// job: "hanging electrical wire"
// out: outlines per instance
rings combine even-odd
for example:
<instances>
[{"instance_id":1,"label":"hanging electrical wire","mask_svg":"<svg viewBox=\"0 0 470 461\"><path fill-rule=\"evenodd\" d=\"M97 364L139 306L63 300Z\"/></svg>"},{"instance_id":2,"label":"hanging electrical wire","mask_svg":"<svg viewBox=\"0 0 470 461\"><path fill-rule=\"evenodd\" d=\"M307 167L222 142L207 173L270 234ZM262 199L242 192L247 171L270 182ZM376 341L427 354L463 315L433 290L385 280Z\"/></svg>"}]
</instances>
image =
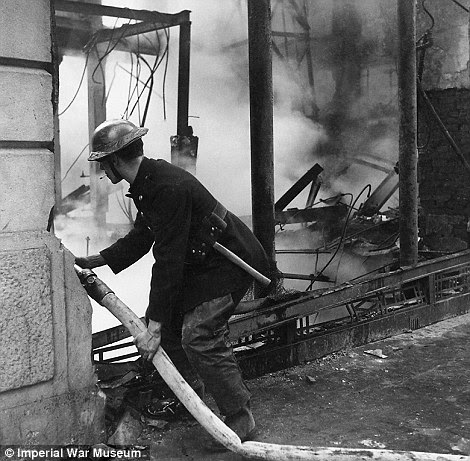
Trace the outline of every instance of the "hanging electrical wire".
<instances>
[{"instance_id":1,"label":"hanging electrical wire","mask_svg":"<svg viewBox=\"0 0 470 461\"><path fill-rule=\"evenodd\" d=\"M145 90L148 88L147 100L143 116L141 122L142 127L145 123L148 112L152 92L154 84L154 76L157 70L165 58L166 57L168 62L169 48L169 33L165 28L166 42L166 47L161 56L156 56L154 64L152 67L142 56L138 56L140 60L145 63L148 68L150 73L142 89L132 107L129 113L128 109L131 102L129 98L126 108L129 117L132 115L140 100ZM165 91L166 76L167 70L167 63L165 67L163 82L163 91ZM165 94L163 94L162 99L164 107L164 119L166 119L165 103L166 99ZM159 42L160 40L159 36L157 31L157 38Z\"/></svg>"},{"instance_id":2,"label":"hanging electrical wire","mask_svg":"<svg viewBox=\"0 0 470 461\"><path fill-rule=\"evenodd\" d=\"M133 78L134 68L133 53L131 52L129 53L130 59L130 73L131 77L129 79L128 93L127 100L128 102L125 109L123 116L123 118L128 119L129 119L129 113L128 111L130 102L132 99L133 94L131 91L132 82Z\"/></svg>"},{"instance_id":3,"label":"hanging electrical wire","mask_svg":"<svg viewBox=\"0 0 470 461\"><path fill-rule=\"evenodd\" d=\"M452 2L460 7L469 14L470 10L466 7L456 0L451 0Z\"/></svg>"},{"instance_id":4,"label":"hanging electrical wire","mask_svg":"<svg viewBox=\"0 0 470 461\"><path fill-rule=\"evenodd\" d=\"M430 26L427 30L427 32L432 30L433 29L435 24L435 20L433 16L427 8L426 5L426 0L422 0L421 3L422 7L425 12L429 17L431 21L431 25Z\"/></svg>"},{"instance_id":5,"label":"hanging electrical wire","mask_svg":"<svg viewBox=\"0 0 470 461\"><path fill-rule=\"evenodd\" d=\"M66 172L61 180L61 184L63 182L72 168L76 163L79 159L85 150L89 145L89 144L90 143L86 144L72 163Z\"/></svg>"},{"instance_id":6,"label":"hanging electrical wire","mask_svg":"<svg viewBox=\"0 0 470 461\"><path fill-rule=\"evenodd\" d=\"M141 36L137 35L137 48L136 59L137 57L136 66L135 86L135 90L136 94L139 94L139 85L141 68L142 68L140 56L140 37ZM140 98L137 98L139 102L137 106L138 114L139 126L141 126L141 117Z\"/></svg>"},{"instance_id":7,"label":"hanging electrical wire","mask_svg":"<svg viewBox=\"0 0 470 461\"><path fill-rule=\"evenodd\" d=\"M168 29L164 29L166 45L163 51L157 24L155 24L156 39L152 42L145 34L144 36L155 48L155 60L152 66L140 53L140 36L137 36L137 52L129 49L130 61L129 81L127 93L127 102L122 117L129 119L136 110L140 126L145 125L155 84L155 74L165 59L162 87L163 93L162 97L164 119L166 119L166 81L169 59L169 51L170 33ZM91 53L96 53L96 64L89 76L94 83L100 83L95 78L96 73L99 69L104 83L105 75L104 59L121 43L128 46L128 42L123 39L126 32L126 25L131 25L132 19L118 29L117 24L117 17L109 37L106 48L102 54L98 47L102 31L95 32L85 46L84 51L86 55L85 63L78 87L71 101L59 115L68 110L76 99L83 83L86 71L90 64ZM118 205L131 223L133 219L131 206L126 207L124 196L121 201L117 196ZM112 80L107 92L103 92L103 105L106 104L115 80L117 63L114 67ZM79 159L88 146L87 144L72 163L61 181L64 181L70 171ZM141 78L143 63L148 70L149 74L146 80ZM141 104L144 92L148 91L145 104L142 111ZM121 31L118 37L117 30Z\"/></svg>"},{"instance_id":8,"label":"hanging electrical wire","mask_svg":"<svg viewBox=\"0 0 470 461\"><path fill-rule=\"evenodd\" d=\"M306 290L307 291L311 290L315 281L319 278L334 259L339 250L342 246L343 240L344 240L346 231L349 224L353 208L363 193L369 188L368 196L369 198L371 191L371 185L367 184L360 192L354 201L351 200L351 202L349 206L349 210L344 223L341 235L340 240L336 249L333 254L328 261L323 267L319 273L315 274Z\"/></svg>"},{"instance_id":9,"label":"hanging electrical wire","mask_svg":"<svg viewBox=\"0 0 470 461\"><path fill-rule=\"evenodd\" d=\"M90 53L92 49L95 50L97 56L98 62L95 68L92 73L91 78L94 83L98 83L94 77L98 67L100 68L102 77L102 82L106 81L105 80L105 70L103 65L103 61L105 57L109 55L111 43L114 38L114 34L116 29L118 18L116 18L113 26L111 30L112 30L110 39L107 42L107 47L102 58L99 56L99 52L97 44L96 39L93 47L90 51ZM106 96L103 92L102 99L102 105L104 105L106 101ZM118 42L116 41L116 47Z\"/></svg>"},{"instance_id":10,"label":"hanging electrical wire","mask_svg":"<svg viewBox=\"0 0 470 461\"><path fill-rule=\"evenodd\" d=\"M169 29L165 29L167 41L167 47L165 52L166 54L166 60L163 78L162 88L163 102L163 112L164 120L166 120L166 97L165 93L166 85L166 80L168 67L169 57L169 47L170 35L170 31Z\"/></svg>"},{"instance_id":11,"label":"hanging electrical wire","mask_svg":"<svg viewBox=\"0 0 470 461\"><path fill-rule=\"evenodd\" d=\"M63 111L58 114L60 116L64 114L71 106L75 100L78 95L81 88L86 71L87 68L89 55L87 53L84 66L82 74L79 83L78 87L74 95L68 105L67 105Z\"/></svg>"},{"instance_id":12,"label":"hanging electrical wire","mask_svg":"<svg viewBox=\"0 0 470 461\"><path fill-rule=\"evenodd\" d=\"M154 83L154 75L156 71L160 66L164 58L166 58L166 60L163 78L162 100L163 108L163 117L166 121L166 97L165 93L166 83L166 79L168 64L169 51L170 33L169 29L165 28L164 31L166 39L166 44L165 49L162 54L159 60L157 59L155 60L153 69L151 70L150 79L150 85L153 90ZM142 123L144 126L150 103L151 92L149 90L144 117ZM160 38L157 32L158 48L160 51L161 45ZM147 62L147 66L150 67Z\"/></svg>"},{"instance_id":13,"label":"hanging electrical wire","mask_svg":"<svg viewBox=\"0 0 470 461\"><path fill-rule=\"evenodd\" d=\"M120 42L121 44L126 32L125 26L130 25L132 20L130 20L124 25L120 27L121 33L116 39L114 35L116 31L117 18L112 29L111 27L111 37L107 41L107 47L104 53L100 57L98 50L98 46L101 30L94 33L88 42L84 47L84 51L87 53L90 53L92 49L95 49L98 57L98 62L93 71L91 77L94 82L97 83L94 79L94 76L98 68L101 68L103 73L102 64L104 60L111 52L113 52ZM111 42L113 44L111 47Z\"/></svg>"},{"instance_id":14,"label":"hanging electrical wire","mask_svg":"<svg viewBox=\"0 0 470 461\"><path fill-rule=\"evenodd\" d=\"M112 52L119 42L119 40L123 38L124 31L122 32L122 36L116 42L112 48L110 46L111 41L112 41L117 21L117 18L114 25L112 29L111 38L108 42L107 48L103 56L99 56L98 50L96 46L99 35L99 31L93 34L88 42L83 49L86 55L84 67L81 76L77 89L74 95L69 103L62 112L59 113L59 116L63 115L71 106L76 99L82 86L86 71L88 66L90 54L94 48L97 54L98 62L95 68L92 73L92 78L94 81L94 76L99 66L101 68L104 76L104 69L101 67L102 63L103 59Z\"/></svg>"},{"instance_id":15,"label":"hanging electrical wire","mask_svg":"<svg viewBox=\"0 0 470 461\"><path fill-rule=\"evenodd\" d=\"M117 68L118 67L122 68L118 62L116 62L113 69L113 73L111 81L109 85L108 86L106 95L105 100L105 104L106 104L110 94L111 90L113 87L115 80L116 76L116 72Z\"/></svg>"},{"instance_id":16,"label":"hanging electrical wire","mask_svg":"<svg viewBox=\"0 0 470 461\"><path fill-rule=\"evenodd\" d=\"M118 63L117 62L115 67L119 67L120 69L128 74L130 74L129 70L128 70L120 64ZM148 82L145 82L141 79L139 79L139 83L144 86L143 87L143 88L147 88L149 86ZM162 99L162 96L159 94L154 91L156 90L153 90L153 93L161 99ZM141 57L141 60L145 62L144 58Z\"/></svg>"}]
</instances>

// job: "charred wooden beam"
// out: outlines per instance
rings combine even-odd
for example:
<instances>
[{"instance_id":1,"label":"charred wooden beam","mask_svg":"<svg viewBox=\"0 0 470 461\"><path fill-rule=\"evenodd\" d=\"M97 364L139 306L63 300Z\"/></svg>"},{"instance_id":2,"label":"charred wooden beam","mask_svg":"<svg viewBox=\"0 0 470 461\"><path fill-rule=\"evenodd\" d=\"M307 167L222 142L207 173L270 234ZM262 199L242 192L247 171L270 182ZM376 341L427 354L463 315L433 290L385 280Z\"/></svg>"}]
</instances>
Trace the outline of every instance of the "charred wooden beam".
<instances>
[{"instance_id":1,"label":"charred wooden beam","mask_svg":"<svg viewBox=\"0 0 470 461\"><path fill-rule=\"evenodd\" d=\"M319 222L325 222L338 221L345 217L348 211L348 207L339 205L339 206L324 207L300 209L290 209L283 211L275 211L275 217L276 223L281 225L298 223Z\"/></svg>"},{"instance_id":2,"label":"charred wooden beam","mask_svg":"<svg viewBox=\"0 0 470 461\"><path fill-rule=\"evenodd\" d=\"M382 207L399 187L398 180L398 176L395 171L391 171L383 181L379 185L365 202L361 208L358 212L359 215L368 216L372 216L380 211Z\"/></svg>"},{"instance_id":3,"label":"charred wooden beam","mask_svg":"<svg viewBox=\"0 0 470 461\"><path fill-rule=\"evenodd\" d=\"M328 277L322 274L306 274L286 273L282 273L282 278L286 279L299 280L312 281L312 280L320 282L332 283L336 283Z\"/></svg>"},{"instance_id":4,"label":"charred wooden beam","mask_svg":"<svg viewBox=\"0 0 470 461\"><path fill-rule=\"evenodd\" d=\"M317 163L311 168L275 203L275 211L281 211L299 195L310 183L314 182L323 170L323 168Z\"/></svg>"}]
</instances>

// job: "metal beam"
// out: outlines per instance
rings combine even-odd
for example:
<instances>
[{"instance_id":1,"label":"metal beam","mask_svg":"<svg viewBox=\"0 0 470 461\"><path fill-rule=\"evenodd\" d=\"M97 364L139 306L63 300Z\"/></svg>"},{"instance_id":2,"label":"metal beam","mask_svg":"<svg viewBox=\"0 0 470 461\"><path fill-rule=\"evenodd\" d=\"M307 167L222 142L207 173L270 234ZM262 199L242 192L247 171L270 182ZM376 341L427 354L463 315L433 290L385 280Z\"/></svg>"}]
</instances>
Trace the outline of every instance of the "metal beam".
<instances>
[{"instance_id":1,"label":"metal beam","mask_svg":"<svg viewBox=\"0 0 470 461\"><path fill-rule=\"evenodd\" d=\"M181 25L180 24L179 39L179 58L178 81L177 119L177 136L191 136L192 134L188 127L189 105L189 90L190 68L190 53L191 31L191 24L189 21Z\"/></svg>"},{"instance_id":2,"label":"metal beam","mask_svg":"<svg viewBox=\"0 0 470 461\"><path fill-rule=\"evenodd\" d=\"M416 62L416 7L415 0L398 0L397 14L399 38L398 73L399 129L399 200L400 222L400 263L402 267L415 265L418 260L418 194L417 171L417 92L416 83L417 79Z\"/></svg>"},{"instance_id":3,"label":"metal beam","mask_svg":"<svg viewBox=\"0 0 470 461\"><path fill-rule=\"evenodd\" d=\"M232 317L230 321L230 339L236 341L261 331L279 327L285 324L294 322L297 318L314 315L320 311L337 308L354 302L365 297L378 296L394 287L405 287L415 283L427 286L429 292L427 303L408 308L405 303L404 313L410 313L425 309L435 313L437 307L435 292L437 286L443 286L445 282L442 277L438 283L436 279L446 271L459 275L460 279L465 278L469 266L470 250L420 263L415 267L386 274L379 274L368 280L350 285L338 286L326 291L320 290L314 292L296 293L294 297L288 301L277 301L271 298L260 299L241 304L257 304L256 310L249 309L245 311L250 313ZM121 325L107 330L94 333L92 342L93 350L129 337L130 333ZM468 311L468 291L457 292L446 299L442 299L438 304L442 306L458 305L460 310ZM397 317L386 314L385 321L390 326L390 320ZM344 334L347 327L334 334ZM391 325L397 327L398 323L392 320ZM459 287L454 282L451 287ZM419 321L420 326L426 324ZM368 325L367 321L361 325ZM463 312L455 312L456 315ZM441 317L432 321L438 321ZM293 345L282 346L289 347Z\"/></svg>"},{"instance_id":4,"label":"metal beam","mask_svg":"<svg viewBox=\"0 0 470 461\"><path fill-rule=\"evenodd\" d=\"M251 167L253 231L263 246L271 263L272 273L276 271L274 234L275 230L274 213L274 170L273 147L273 97L271 11L270 0L248 0L249 73L250 111Z\"/></svg>"},{"instance_id":5,"label":"metal beam","mask_svg":"<svg viewBox=\"0 0 470 461\"><path fill-rule=\"evenodd\" d=\"M289 344L281 344L274 347L261 349L246 353L240 353L235 349L237 360L244 375L249 379L317 359L342 350L346 350L386 338L433 324L439 321L467 313L469 309L469 294L456 298L452 298L433 304L408 308L366 321L354 323L328 331L322 334L314 335L302 340L298 340ZM417 321L418 327L413 326Z\"/></svg>"},{"instance_id":6,"label":"metal beam","mask_svg":"<svg viewBox=\"0 0 470 461\"><path fill-rule=\"evenodd\" d=\"M115 29L103 29L98 31L96 35L96 42L109 42L112 44L117 42L123 38L132 36L156 31L164 29L168 27L168 25L154 22L141 22L136 24L124 25ZM187 20L173 24L173 26L184 24L187 24Z\"/></svg>"},{"instance_id":7,"label":"metal beam","mask_svg":"<svg viewBox=\"0 0 470 461\"><path fill-rule=\"evenodd\" d=\"M90 40L95 30L93 30L88 20L78 19L60 16L56 16L56 31L58 46L63 54L73 52L83 55L84 48ZM155 47L150 46L148 42L141 40L137 43L136 39L132 37L125 39L116 33L115 36L121 38L113 43L113 49L119 51L130 52L154 56L158 54Z\"/></svg>"},{"instance_id":8,"label":"metal beam","mask_svg":"<svg viewBox=\"0 0 470 461\"><path fill-rule=\"evenodd\" d=\"M363 165L383 172L387 174L391 173L391 168L386 166L382 166L378 164L359 158L350 158L351 162L357 164Z\"/></svg>"},{"instance_id":9,"label":"metal beam","mask_svg":"<svg viewBox=\"0 0 470 461\"><path fill-rule=\"evenodd\" d=\"M55 0L55 10L65 12L74 13L82 15L97 16L104 16L121 18L142 21L165 24L163 27L171 27L189 21L190 10L184 10L178 13L172 14L162 13L154 11L144 10L137 10L126 8L122 8L84 2L78 2L67 0Z\"/></svg>"},{"instance_id":10,"label":"metal beam","mask_svg":"<svg viewBox=\"0 0 470 461\"><path fill-rule=\"evenodd\" d=\"M282 37L287 38L287 37L300 39L308 41L310 37L308 33L296 32L288 32L276 31L272 31L272 36L275 37Z\"/></svg>"},{"instance_id":11,"label":"metal beam","mask_svg":"<svg viewBox=\"0 0 470 461\"><path fill-rule=\"evenodd\" d=\"M365 297L378 297L384 292L395 287L402 287L406 284L422 278L427 278L430 284L435 274L448 269L457 272L461 269L466 270L469 263L470 250L452 255L435 259L405 270L400 270L386 274L380 274L368 280L351 285L334 287L326 292L321 290L304 295L291 301L277 303L267 298L267 307L261 307L255 311L235 317L230 320L230 338L235 339L244 337L289 323L298 318L313 315L325 310L339 307ZM431 292L435 287L430 287Z\"/></svg>"}]
</instances>

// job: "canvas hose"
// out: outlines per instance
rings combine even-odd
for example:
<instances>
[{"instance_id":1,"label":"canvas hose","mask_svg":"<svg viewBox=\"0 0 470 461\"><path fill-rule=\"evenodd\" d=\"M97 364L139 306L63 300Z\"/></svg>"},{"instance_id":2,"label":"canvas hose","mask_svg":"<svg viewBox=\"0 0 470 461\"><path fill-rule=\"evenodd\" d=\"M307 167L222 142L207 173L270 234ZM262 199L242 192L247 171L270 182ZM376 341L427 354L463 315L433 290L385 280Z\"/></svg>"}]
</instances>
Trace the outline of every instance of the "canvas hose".
<instances>
[{"instance_id":1,"label":"canvas hose","mask_svg":"<svg viewBox=\"0 0 470 461\"><path fill-rule=\"evenodd\" d=\"M402 451L362 448L357 449L334 447L315 447L273 444L264 442L246 441L242 443L237 434L224 424L199 397L178 371L162 347L159 347L152 361L153 364L161 376L180 401L211 436L230 450L246 458L275 461L312 460L351 461L367 460L388 461L410 461L414 460L427 461L470 461L470 457L462 455L443 454L409 451ZM142 320L124 303L118 298L114 292L89 269L83 269L76 265L75 270L82 284L90 297L110 311L129 331L134 338L147 328Z\"/></svg>"}]
</instances>

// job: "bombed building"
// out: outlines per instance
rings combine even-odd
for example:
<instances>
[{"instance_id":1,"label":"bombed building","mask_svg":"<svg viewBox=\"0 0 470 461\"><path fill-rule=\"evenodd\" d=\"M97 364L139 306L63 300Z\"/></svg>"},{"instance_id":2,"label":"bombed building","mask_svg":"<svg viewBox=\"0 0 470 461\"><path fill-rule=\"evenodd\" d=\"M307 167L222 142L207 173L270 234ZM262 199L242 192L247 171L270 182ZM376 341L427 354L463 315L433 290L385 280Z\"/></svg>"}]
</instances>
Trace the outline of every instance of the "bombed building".
<instances>
[{"instance_id":1,"label":"bombed building","mask_svg":"<svg viewBox=\"0 0 470 461\"><path fill-rule=\"evenodd\" d=\"M262 274L215 241L210 245L256 280L232 313L226 337L245 379L253 383L261 416L267 403L255 391L270 385L257 380L310 364L318 372L321 361L337 353L355 360L355 348L365 347L380 362L390 354L369 344L404 334L416 335L430 325L467 318L468 302L470 195L469 123L469 3L453 0L294 0L201 2L153 0L4 0L2 7L2 132L0 140L1 326L0 445L151 446L150 459L172 459L169 451L158 451L157 438L168 440L186 428L179 420L184 405L214 438L219 434L239 456L282 459L280 452L232 439L183 388L176 390L165 379L174 372L164 360L157 370L144 366L131 337L139 334L148 303L154 257L151 252L117 276L108 267L80 268L75 259L96 254L133 230L139 213L124 181L111 181L98 162L87 161L94 148L94 130L107 120L125 120L148 132L143 140L146 158L163 160L192 174L252 231L266 252L270 268ZM468 390L458 387L459 394L441 394L456 407L454 426L424 426L418 436L446 435L449 447L420 441L358 446L354 439L337 439L344 456L360 456L352 448L369 449L379 459L390 459L387 449L457 460L468 454ZM331 439L269 437L266 424L260 443L290 444L285 456L301 459L298 445L315 447L332 445ZM114 317L108 304L132 308L133 317ZM312 371L306 374L310 393L323 383ZM193 459L230 459L203 457L194 445L187 445ZM297 383L278 383L288 395Z\"/></svg>"}]
</instances>

